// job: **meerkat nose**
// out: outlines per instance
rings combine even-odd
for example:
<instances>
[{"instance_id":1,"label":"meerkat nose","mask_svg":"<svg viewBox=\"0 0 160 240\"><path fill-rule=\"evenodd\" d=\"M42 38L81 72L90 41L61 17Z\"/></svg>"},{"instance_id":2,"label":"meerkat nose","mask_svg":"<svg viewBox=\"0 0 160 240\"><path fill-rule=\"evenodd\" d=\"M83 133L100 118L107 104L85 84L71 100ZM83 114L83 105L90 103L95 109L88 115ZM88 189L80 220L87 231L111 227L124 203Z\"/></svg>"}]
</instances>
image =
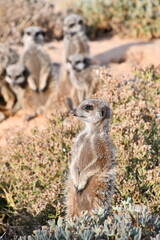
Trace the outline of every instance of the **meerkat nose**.
<instances>
[{"instance_id":1,"label":"meerkat nose","mask_svg":"<svg viewBox=\"0 0 160 240\"><path fill-rule=\"evenodd\" d=\"M71 110L71 114L74 116L76 116L76 108L75 108Z\"/></svg>"}]
</instances>

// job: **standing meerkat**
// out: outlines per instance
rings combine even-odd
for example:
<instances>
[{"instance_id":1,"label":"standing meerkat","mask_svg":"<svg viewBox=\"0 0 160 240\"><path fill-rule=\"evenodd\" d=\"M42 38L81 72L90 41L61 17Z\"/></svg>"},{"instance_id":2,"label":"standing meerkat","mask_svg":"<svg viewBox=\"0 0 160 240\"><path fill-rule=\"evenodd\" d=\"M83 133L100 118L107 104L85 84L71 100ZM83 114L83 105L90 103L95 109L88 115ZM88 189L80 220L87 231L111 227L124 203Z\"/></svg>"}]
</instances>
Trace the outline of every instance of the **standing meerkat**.
<instances>
[{"instance_id":1,"label":"standing meerkat","mask_svg":"<svg viewBox=\"0 0 160 240\"><path fill-rule=\"evenodd\" d=\"M37 92L41 92L45 90L48 86L51 79L52 79L51 74L51 61L49 56L43 47L44 39L45 32L43 31L41 27L35 26L30 26L32 27L27 27L23 32L24 53L23 54L21 59L21 63L27 68L30 74L29 73L28 81L29 87L33 90Z\"/></svg>"},{"instance_id":2,"label":"standing meerkat","mask_svg":"<svg viewBox=\"0 0 160 240\"><path fill-rule=\"evenodd\" d=\"M42 113L42 109L43 111L47 108L43 108L45 105L50 95L51 95L52 89L49 89L44 92L40 93L34 91L29 87L28 83L28 79L29 73L25 66L19 63L16 64L10 65L9 65L6 70L6 75L5 80L10 86L13 92L15 93L17 101L13 107L13 113L16 113L17 111L22 109L25 113L24 120L29 120L37 116L37 114L38 114Z\"/></svg>"},{"instance_id":3,"label":"standing meerkat","mask_svg":"<svg viewBox=\"0 0 160 240\"><path fill-rule=\"evenodd\" d=\"M11 64L15 64L17 61L18 63L19 57L18 53L7 44L0 44L0 76L3 77L5 76L5 71L7 66Z\"/></svg>"},{"instance_id":4,"label":"standing meerkat","mask_svg":"<svg viewBox=\"0 0 160 240\"><path fill-rule=\"evenodd\" d=\"M115 148L110 138L109 131L109 127L111 116L111 110L107 102L99 99L89 99L83 101L77 108L72 110L72 114L81 120L85 122L86 127L83 131L79 133L75 140L74 145L72 151L72 157L70 167L70 172L67 184L68 182L67 213L67 217L79 216L82 212L87 210L90 213L95 209L99 207L107 207L110 205L112 197L114 190L115 168Z\"/></svg>"},{"instance_id":5,"label":"standing meerkat","mask_svg":"<svg viewBox=\"0 0 160 240\"><path fill-rule=\"evenodd\" d=\"M16 63L19 59L19 56L15 50L11 48L8 44L0 44L0 121L4 120L5 118L11 114L11 111L10 111L15 103L16 99L16 97L15 95L11 89L8 83L5 82L5 77L6 69L8 65Z\"/></svg>"},{"instance_id":6,"label":"standing meerkat","mask_svg":"<svg viewBox=\"0 0 160 240\"><path fill-rule=\"evenodd\" d=\"M72 90L71 99L74 104L74 101L77 106L81 101L82 101L87 98L90 98L93 93L94 93L96 89L95 89L97 85L98 79L95 74L95 72L93 75L93 70L91 64L91 59L87 57L83 54L72 54L74 55L70 55L67 59L67 64L68 76L73 86ZM74 98L78 99L76 103Z\"/></svg>"},{"instance_id":7,"label":"standing meerkat","mask_svg":"<svg viewBox=\"0 0 160 240\"><path fill-rule=\"evenodd\" d=\"M84 54L87 58L89 55L89 42L85 32L85 26L82 17L76 14L69 14L64 20L63 28L64 36L63 43L64 41L64 56L63 65L61 73L61 76L58 88L58 100L60 101L62 100L68 108L68 106L67 99L73 89L73 85L70 80L68 75L67 64L67 60L70 55L77 54Z\"/></svg>"},{"instance_id":8,"label":"standing meerkat","mask_svg":"<svg viewBox=\"0 0 160 240\"><path fill-rule=\"evenodd\" d=\"M16 101L16 97L14 93L11 89L8 83L3 80L0 80L0 122L1 122L7 118L8 117L12 115L12 109Z\"/></svg>"},{"instance_id":9,"label":"standing meerkat","mask_svg":"<svg viewBox=\"0 0 160 240\"><path fill-rule=\"evenodd\" d=\"M86 54L87 57L89 54L89 42L85 32L85 27L84 22L82 17L76 14L71 14L65 18L64 21L63 29L64 33L64 51L65 63L66 61L68 56L73 55L71 54L81 53Z\"/></svg>"}]
</instances>

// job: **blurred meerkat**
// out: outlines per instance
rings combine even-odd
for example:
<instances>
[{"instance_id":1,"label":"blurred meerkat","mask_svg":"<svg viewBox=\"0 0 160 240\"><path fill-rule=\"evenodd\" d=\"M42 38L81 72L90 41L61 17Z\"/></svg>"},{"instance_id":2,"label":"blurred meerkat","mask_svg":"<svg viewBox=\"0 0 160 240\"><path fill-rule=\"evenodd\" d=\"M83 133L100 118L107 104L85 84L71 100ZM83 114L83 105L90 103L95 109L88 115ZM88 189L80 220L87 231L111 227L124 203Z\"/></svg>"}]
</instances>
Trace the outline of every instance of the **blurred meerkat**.
<instances>
[{"instance_id":1,"label":"blurred meerkat","mask_svg":"<svg viewBox=\"0 0 160 240\"><path fill-rule=\"evenodd\" d=\"M7 44L0 44L0 64L1 62L0 67L0 74L1 78L5 76L5 71L7 66L11 64L15 64L17 61L18 63L19 57L18 53Z\"/></svg>"},{"instance_id":2,"label":"blurred meerkat","mask_svg":"<svg viewBox=\"0 0 160 240\"><path fill-rule=\"evenodd\" d=\"M40 92L44 91L48 86L50 81L51 73L52 72L51 67L51 62L50 58L48 54L43 47L44 39L45 32L43 31L41 27L36 26L32 26L25 29L24 28L23 34L24 52L21 59L21 63L27 68L29 72L28 81L29 86L33 91Z\"/></svg>"},{"instance_id":3,"label":"blurred meerkat","mask_svg":"<svg viewBox=\"0 0 160 240\"><path fill-rule=\"evenodd\" d=\"M21 109L24 110L25 114L24 120L29 120L37 116L37 114L40 114L42 110L42 107L47 101L51 91L52 91L52 88L47 90L45 93L39 93L34 91L29 87L28 83L28 79L29 73L25 66L19 63L13 65L9 65L6 70L6 79L5 77L6 82L10 84L11 87L17 98L17 101L13 108L13 113L17 113L16 112Z\"/></svg>"},{"instance_id":4,"label":"blurred meerkat","mask_svg":"<svg viewBox=\"0 0 160 240\"><path fill-rule=\"evenodd\" d=\"M89 99L81 102L81 103L77 108L72 110L72 114L85 123L86 125L85 129L79 133L75 140L74 145L72 149L72 157L70 167L70 171L68 180L67 185L68 186L67 193L68 193L67 200L67 217L79 216L82 212L87 210L90 214L92 210L101 207L107 208L110 204L114 190L115 168L115 149L109 134L110 127L111 111L109 104L105 101L98 99Z\"/></svg>"},{"instance_id":5,"label":"blurred meerkat","mask_svg":"<svg viewBox=\"0 0 160 240\"><path fill-rule=\"evenodd\" d=\"M4 80L0 80L0 122L7 118L7 117L12 115L12 109L16 101L16 97L14 93L11 89L8 83L7 84Z\"/></svg>"},{"instance_id":6,"label":"blurred meerkat","mask_svg":"<svg viewBox=\"0 0 160 240\"><path fill-rule=\"evenodd\" d=\"M8 83L6 83L4 79L7 66L10 64L14 64L15 63L19 60L19 56L15 50L11 48L8 44L2 44L1 42L0 47L0 87L0 122L4 120L7 117L13 114L11 110L16 101L16 97L12 90L11 89Z\"/></svg>"},{"instance_id":7,"label":"blurred meerkat","mask_svg":"<svg viewBox=\"0 0 160 240\"><path fill-rule=\"evenodd\" d=\"M82 17L76 14L69 14L64 20L63 30L64 32L64 61L66 62L69 55L81 53L86 54L87 57L89 54L89 42L85 32L85 26Z\"/></svg>"},{"instance_id":8,"label":"blurred meerkat","mask_svg":"<svg viewBox=\"0 0 160 240\"><path fill-rule=\"evenodd\" d=\"M93 75L93 70L91 64L91 59L87 57L83 54L72 54L74 55L70 55L67 59L67 66L68 76L73 86L72 91L71 98L74 103L74 96L78 100L75 104L77 105L83 100L87 98L90 98L93 93L94 93L96 89L95 90L98 80L98 79L94 73Z\"/></svg>"},{"instance_id":9,"label":"blurred meerkat","mask_svg":"<svg viewBox=\"0 0 160 240\"><path fill-rule=\"evenodd\" d=\"M64 99L66 95L67 97L71 93L73 86L68 75L67 64L67 60L70 55L77 54L84 54L87 58L89 55L89 42L85 32L85 26L82 17L76 14L69 14L64 20L63 28L64 36L64 61L61 73L61 76L58 91L58 100ZM65 102L65 105L68 105L68 103Z\"/></svg>"},{"instance_id":10,"label":"blurred meerkat","mask_svg":"<svg viewBox=\"0 0 160 240\"><path fill-rule=\"evenodd\" d=\"M27 70L24 65L17 63L19 64L15 64L9 65L6 69L6 75L5 80L10 86L12 90L15 94L17 99L16 103L13 108L13 112L15 113L22 108L23 102L23 100L25 92L27 85Z\"/></svg>"}]
</instances>

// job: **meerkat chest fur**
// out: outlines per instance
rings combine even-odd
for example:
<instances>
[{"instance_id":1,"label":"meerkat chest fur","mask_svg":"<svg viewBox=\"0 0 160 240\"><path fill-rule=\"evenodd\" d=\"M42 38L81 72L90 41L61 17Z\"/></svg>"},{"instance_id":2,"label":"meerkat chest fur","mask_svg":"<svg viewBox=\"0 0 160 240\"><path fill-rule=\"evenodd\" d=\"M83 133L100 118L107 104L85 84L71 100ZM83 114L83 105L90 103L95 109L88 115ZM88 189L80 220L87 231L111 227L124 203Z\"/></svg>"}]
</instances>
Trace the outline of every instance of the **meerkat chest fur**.
<instances>
[{"instance_id":1,"label":"meerkat chest fur","mask_svg":"<svg viewBox=\"0 0 160 240\"><path fill-rule=\"evenodd\" d=\"M99 168L109 168L111 164L110 161L110 157L111 155L109 146L109 142L107 142L107 136L104 135L106 134L100 133L88 132L87 128L86 130L85 130L81 133L76 138L73 150L72 158L71 169L73 168L77 169L79 173L84 169L90 164L95 161L99 159L101 159Z\"/></svg>"}]
</instances>

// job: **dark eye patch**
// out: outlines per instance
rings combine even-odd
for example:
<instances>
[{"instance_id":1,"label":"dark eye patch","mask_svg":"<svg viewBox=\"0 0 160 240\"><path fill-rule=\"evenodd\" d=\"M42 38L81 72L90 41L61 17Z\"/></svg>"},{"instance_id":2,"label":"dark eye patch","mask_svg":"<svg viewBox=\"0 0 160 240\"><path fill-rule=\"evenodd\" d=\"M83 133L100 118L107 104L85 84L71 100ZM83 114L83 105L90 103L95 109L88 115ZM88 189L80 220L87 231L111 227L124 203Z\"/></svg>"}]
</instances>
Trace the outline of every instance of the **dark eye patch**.
<instances>
[{"instance_id":1,"label":"dark eye patch","mask_svg":"<svg viewBox=\"0 0 160 240\"><path fill-rule=\"evenodd\" d=\"M21 77L23 75L17 75L16 78L17 79Z\"/></svg>"},{"instance_id":2,"label":"dark eye patch","mask_svg":"<svg viewBox=\"0 0 160 240\"><path fill-rule=\"evenodd\" d=\"M26 33L29 37L31 34L30 32L26 32Z\"/></svg>"},{"instance_id":3,"label":"dark eye patch","mask_svg":"<svg viewBox=\"0 0 160 240\"><path fill-rule=\"evenodd\" d=\"M71 28L75 26L75 23L73 23L69 25L69 28Z\"/></svg>"},{"instance_id":4,"label":"dark eye patch","mask_svg":"<svg viewBox=\"0 0 160 240\"><path fill-rule=\"evenodd\" d=\"M84 110L89 111L93 110L93 106L91 105L85 105L84 108Z\"/></svg>"},{"instance_id":5,"label":"dark eye patch","mask_svg":"<svg viewBox=\"0 0 160 240\"><path fill-rule=\"evenodd\" d=\"M75 63L76 65L81 63L81 61L76 61Z\"/></svg>"},{"instance_id":6,"label":"dark eye patch","mask_svg":"<svg viewBox=\"0 0 160 240\"><path fill-rule=\"evenodd\" d=\"M80 19L78 23L81 25L83 25L83 21L81 20Z\"/></svg>"},{"instance_id":7,"label":"dark eye patch","mask_svg":"<svg viewBox=\"0 0 160 240\"><path fill-rule=\"evenodd\" d=\"M40 31L35 34L36 37L40 35L42 35L44 37L45 36L45 32L44 31Z\"/></svg>"}]
</instances>

